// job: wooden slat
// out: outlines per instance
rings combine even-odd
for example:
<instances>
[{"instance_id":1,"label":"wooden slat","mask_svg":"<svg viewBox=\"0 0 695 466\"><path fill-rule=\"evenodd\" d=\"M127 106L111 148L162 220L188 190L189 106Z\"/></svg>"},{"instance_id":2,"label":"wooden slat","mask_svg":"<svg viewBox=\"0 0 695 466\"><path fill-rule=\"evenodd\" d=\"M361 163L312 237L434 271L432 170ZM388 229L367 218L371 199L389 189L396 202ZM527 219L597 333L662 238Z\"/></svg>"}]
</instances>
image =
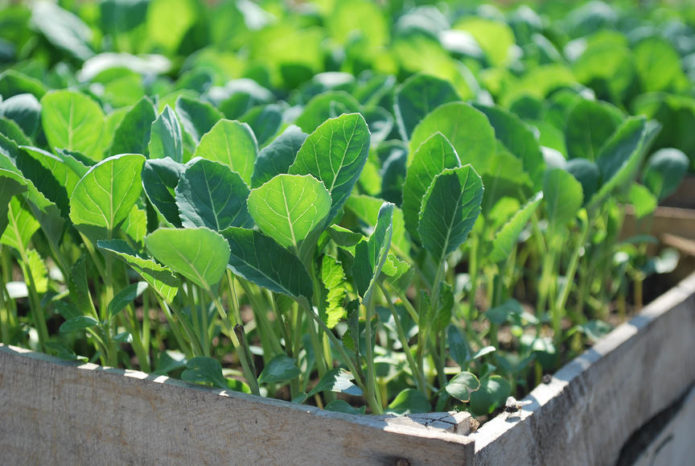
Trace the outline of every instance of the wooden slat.
<instances>
[{"instance_id":1,"label":"wooden slat","mask_svg":"<svg viewBox=\"0 0 695 466\"><path fill-rule=\"evenodd\" d=\"M561 369L548 384L537 387L526 399L532 402L517 416L500 415L484 425L473 435L476 443L475 465L526 464L599 465L614 464L623 445L633 432L679 397L686 388L695 382L695 274L691 274L687 279L646 307L641 314L617 328L588 351Z\"/></svg>"},{"instance_id":2,"label":"wooden slat","mask_svg":"<svg viewBox=\"0 0 695 466\"><path fill-rule=\"evenodd\" d=\"M138 372L102 368L92 364L76 365L18 348L0 345L0 464L360 464L472 464L473 444L470 438L436 429L403 424L397 420L334 413L281 401L250 396L234 392L199 388L163 376L157 377ZM444 420L456 424L462 420L453 418Z\"/></svg>"}]
</instances>

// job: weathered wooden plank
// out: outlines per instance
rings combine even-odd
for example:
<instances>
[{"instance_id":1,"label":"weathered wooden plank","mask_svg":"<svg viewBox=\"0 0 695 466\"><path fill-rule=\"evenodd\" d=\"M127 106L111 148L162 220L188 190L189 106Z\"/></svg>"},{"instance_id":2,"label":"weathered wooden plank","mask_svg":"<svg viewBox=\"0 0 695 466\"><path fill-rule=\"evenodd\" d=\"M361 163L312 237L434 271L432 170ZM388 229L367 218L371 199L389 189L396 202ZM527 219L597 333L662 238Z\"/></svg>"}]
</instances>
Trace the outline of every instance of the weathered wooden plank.
<instances>
[{"instance_id":1,"label":"weathered wooden plank","mask_svg":"<svg viewBox=\"0 0 695 466\"><path fill-rule=\"evenodd\" d=\"M199 388L165 377L149 376L141 372L106 369L90 364L77 366L22 349L0 345L0 456L3 464L314 464L472 464L473 444L470 438L438 429L402 424L401 420L345 415L276 400L254 397L234 392ZM463 420L443 418L454 425Z\"/></svg>"},{"instance_id":2,"label":"weathered wooden plank","mask_svg":"<svg viewBox=\"0 0 695 466\"><path fill-rule=\"evenodd\" d=\"M695 381L695 286L695 274L691 274L687 279L646 307L638 316L617 328L588 351L565 366L553 377L550 383L539 386L527 397L532 403L524 408L518 416L501 415L483 425L479 431L471 435L476 443L475 465L526 464L600 465L614 464L625 441L648 420L675 400L683 390Z\"/></svg>"}]
</instances>

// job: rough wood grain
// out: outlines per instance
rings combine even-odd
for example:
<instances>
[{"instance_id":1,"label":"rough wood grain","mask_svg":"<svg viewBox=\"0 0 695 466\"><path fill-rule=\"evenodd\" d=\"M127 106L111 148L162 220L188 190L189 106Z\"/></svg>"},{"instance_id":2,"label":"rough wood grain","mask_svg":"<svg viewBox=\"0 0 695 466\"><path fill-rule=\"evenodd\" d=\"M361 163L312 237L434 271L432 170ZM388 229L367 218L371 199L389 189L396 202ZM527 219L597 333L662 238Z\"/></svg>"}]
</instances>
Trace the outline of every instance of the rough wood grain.
<instances>
[{"instance_id":1,"label":"rough wood grain","mask_svg":"<svg viewBox=\"0 0 695 466\"><path fill-rule=\"evenodd\" d=\"M649 419L669 405L695 380L695 274L691 274L687 279L646 307L641 314L616 329L592 348L561 369L549 383L538 387L525 399L533 401L518 416L508 417L505 413L483 425L479 431L471 435L476 441L475 465L525 464L542 465L593 465L614 464L626 439Z\"/></svg>"},{"instance_id":2,"label":"rough wood grain","mask_svg":"<svg viewBox=\"0 0 695 466\"><path fill-rule=\"evenodd\" d=\"M25 350L0 345L0 463L7 464L390 464L472 464L473 442L468 437L416 425L402 425L398 420L361 417L329 412L276 400L258 398L233 392L200 388L164 377L149 376L140 372L106 369L90 364L78 366Z\"/></svg>"}]
</instances>

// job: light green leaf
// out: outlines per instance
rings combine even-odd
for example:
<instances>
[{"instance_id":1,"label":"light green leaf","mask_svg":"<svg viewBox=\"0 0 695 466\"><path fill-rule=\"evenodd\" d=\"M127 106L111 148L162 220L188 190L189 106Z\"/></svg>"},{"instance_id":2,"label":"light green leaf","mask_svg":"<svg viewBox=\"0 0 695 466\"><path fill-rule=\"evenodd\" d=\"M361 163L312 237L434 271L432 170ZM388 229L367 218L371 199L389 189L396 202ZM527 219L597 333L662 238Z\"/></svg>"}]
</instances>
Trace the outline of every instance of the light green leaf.
<instances>
[{"instance_id":1,"label":"light green leaf","mask_svg":"<svg viewBox=\"0 0 695 466\"><path fill-rule=\"evenodd\" d=\"M254 164L258 150L258 145L252 130L247 124L223 119L215 124L209 132L202 137L194 155L206 159L222 163L240 175L247 185L251 185L251 179L254 168Z\"/></svg>"},{"instance_id":2,"label":"light green leaf","mask_svg":"<svg viewBox=\"0 0 695 466\"><path fill-rule=\"evenodd\" d=\"M499 262L503 261L509 257L516 242L523 229L527 224L539 205L543 197L542 193L537 193L530 201L514 214L508 222L500 228L497 232L493 241L493 249L488 257L491 262Z\"/></svg>"},{"instance_id":3,"label":"light green leaf","mask_svg":"<svg viewBox=\"0 0 695 466\"><path fill-rule=\"evenodd\" d=\"M207 228L202 228L175 229L161 228L148 235L145 239L145 243L148 250L158 261L205 289L210 289L219 282L224 274L230 255L230 250L227 241L219 234Z\"/></svg>"},{"instance_id":4,"label":"light green leaf","mask_svg":"<svg viewBox=\"0 0 695 466\"><path fill-rule=\"evenodd\" d=\"M307 103L302 112L296 120L295 124L300 127L303 132L310 133L314 131L324 122L330 118L334 118L346 113L356 113L360 111L360 104L353 96L343 91L329 91L321 94L314 97Z\"/></svg>"},{"instance_id":5,"label":"light green leaf","mask_svg":"<svg viewBox=\"0 0 695 466\"><path fill-rule=\"evenodd\" d=\"M323 223L331 208L331 197L322 183L310 175L278 175L263 185L252 190L248 197L248 206L249 212L261 230L285 247L294 247L296 251L300 243L319 225Z\"/></svg>"},{"instance_id":6,"label":"light green leaf","mask_svg":"<svg viewBox=\"0 0 695 466\"><path fill-rule=\"evenodd\" d=\"M473 226L480 212L484 188L481 179L470 164L462 167L453 169L446 169L436 176L424 197L419 217L418 232L425 248L433 257L437 263L442 263L448 254L457 249L465 240Z\"/></svg>"},{"instance_id":7,"label":"light green leaf","mask_svg":"<svg viewBox=\"0 0 695 466\"><path fill-rule=\"evenodd\" d=\"M141 180L141 171L145 160L143 156L135 154L124 154L110 157L93 166L78 183L75 187L70 200L70 218L75 225L90 225L100 227L112 231L126 218L140 195L142 189Z\"/></svg>"},{"instance_id":8,"label":"light green leaf","mask_svg":"<svg viewBox=\"0 0 695 466\"><path fill-rule=\"evenodd\" d=\"M378 218L375 228L368 241L362 241L356 245L355 258L353 265L353 275L359 292L363 299L363 302L369 302L376 282L386 260L391 243L393 228L393 217L394 205L385 201L379 211Z\"/></svg>"},{"instance_id":9,"label":"light green leaf","mask_svg":"<svg viewBox=\"0 0 695 466\"><path fill-rule=\"evenodd\" d=\"M363 222L370 227L375 227L377 223L379 213L384 201L381 199L364 195L351 195L347 202L346 207L357 216L359 220ZM406 236L404 217L403 211L394 205L393 222L393 230L391 244L391 248L396 252L402 255L407 255L410 250L410 241ZM331 227L333 230L331 234L334 239L338 238L338 234L344 240L352 243L351 245L356 244L362 236L358 233L349 234L338 226L335 225Z\"/></svg>"},{"instance_id":10,"label":"light green leaf","mask_svg":"<svg viewBox=\"0 0 695 466\"><path fill-rule=\"evenodd\" d=\"M143 97L126 113L115 131L109 153L113 155L127 153L148 155L148 145L150 141L152 124L157 117L153 103L147 97Z\"/></svg>"},{"instance_id":11,"label":"light green leaf","mask_svg":"<svg viewBox=\"0 0 695 466\"><path fill-rule=\"evenodd\" d=\"M35 290L39 293L45 293L48 289L48 272L43 259L37 250L33 249L27 250L27 263L25 264L28 268L32 276Z\"/></svg>"},{"instance_id":12,"label":"light green leaf","mask_svg":"<svg viewBox=\"0 0 695 466\"><path fill-rule=\"evenodd\" d=\"M633 205L635 216L639 219L651 214L656 209L658 202L657 198L645 186L638 184L633 184L630 188L628 195L629 201Z\"/></svg>"},{"instance_id":13,"label":"light green leaf","mask_svg":"<svg viewBox=\"0 0 695 466\"><path fill-rule=\"evenodd\" d=\"M341 262L327 254L323 256L321 263L321 281L325 289L325 321L327 326L332 329L346 316L347 312L343 305L347 292L347 280Z\"/></svg>"},{"instance_id":14,"label":"light green leaf","mask_svg":"<svg viewBox=\"0 0 695 466\"><path fill-rule=\"evenodd\" d=\"M87 96L78 92L66 90L48 92L41 100L42 112L42 127L49 145L55 149L59 148L77 151L96 161L101 160L102 156L101 146L104 126L104 115L99 105Z\"/></svg>"},{"instance_id":15,"label":"light green leaf","mask_svg":"<svg viewBox=\"0 0 695 466\"><path fill-rule=\"evenodd\" d=\"M590 160L595 160L601 148L618 126L623 118L619 110L605 103L583 99L581 99L572 108L567 116L567 120L565 128L565 135L568 158L582 158Z\"/></svg>"},{"instance_id":16,"label":"light green leaf","mask_svg":"<svg viewBox=\"0 0 695 466\"><path fill-rule=\"evenodd\" d=\"M149 156L151 159L168 157L177 162L183 162L183 145L181 127L174 111L167 105L151 125L150 134L150 139L148 145Z\"/></svg>"},{"instance_id":17,"label":"light green leaf","mask_svg":"<svg viewBox=\"0 0 695 466\"><path fill-rule=\"evenodd\" d=\"M551 231L556 231L575 218L581 207L583 202L583 196L582 185L569 173L562 169L554 169L546 172L543 187L543 196L546 202L546 213Z\"/></svg>"},{"instance_id":18,"label":"light green leaf","mask_svg":"<svg viewBox=\"0 0 695 466\"><path fill-rule=\"evenodd\" d=\"M90 45L92 30L78 16L50 2L37 2L32 6L31 24L42 33L49 42L60 49L65 50L78 60L85 60L91 57L94 53Z\"/></svg>"},{"instance_id":19,"label":"light green leaf","mask_svg":"<svg viewBox=\"0 0 695 466\"><path fill-rule=\"evenodd\" d=\"M10 202L7 213L7 226L4 232L0 238L0 243L11 247L19 251L27 249L32 237L40 227L39 222L33 217L25 199L18 197L13 197ZM6 178L2 178L3 182Z\"/></svg>"},{"instance_id":20,"label":"light green leaf","mask_svg":"<svg viewBox=\"0 0 695 466\"><path fill-rule=\"evenodd\" d=\"M71 196L74 189L81 177L71 168L64 162L62 158L39 148L26 146L20 146L20 149L24 150L27 154L41 164L46 170L50 171L53 176L57 181L65 190L68 197Z\"/></svg>"},{"instance_id":21,"label":"light green leaf","mask_svg":"<svg viewBox=\"0 0 695 466\"><path fill-rule=\"evenodd\" d=\"M313 293L312 282L306 270L298 258L273 240L256 231L233 227L222 231L223 236L227 239L231 252L229 267L233 272L258 285L275 292L297 298L303 296L310 300Z\"/></svg>"},{"instance_id":22,"label":"light green leaf","mask_svg":"<svg viewBox=\"0 0 695 466\"><path fill-rule=\"evenodd\" d=\"M330 222L337 214L349 197L353 187L359 176L368 156L370 135L364 118L358 114L346 114L325 122L309 135L297 154L296 158L290 169L290 174L311 175L323 182L332 199L332 206L326 222Z\"/></svg>"}]
</instances>

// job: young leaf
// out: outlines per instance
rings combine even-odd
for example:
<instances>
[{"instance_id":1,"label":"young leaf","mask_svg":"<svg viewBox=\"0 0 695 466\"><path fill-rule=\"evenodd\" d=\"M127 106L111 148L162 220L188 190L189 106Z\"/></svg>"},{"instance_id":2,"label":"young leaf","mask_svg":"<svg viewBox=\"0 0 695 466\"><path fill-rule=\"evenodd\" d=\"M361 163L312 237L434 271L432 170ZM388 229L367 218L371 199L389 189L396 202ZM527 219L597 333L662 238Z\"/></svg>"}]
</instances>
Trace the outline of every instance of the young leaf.
<instances>
[{"instance_id":1,"label":"young leaf","mask_svg":"<svg viewBox=\"0 0 695 466\"><path fill-rule=\"evenodd\" d=\"M174 275L170 269L159 264L152 260L138 256L136 252L124 241L120 240L113 240L105 241L101 240L97 242L97 247L104 252L113 255L128 264L146 280L148 284L164 298L168 302L172 302L177 293L180 285L180 280Z\"/></svg>"},{"instance_id":2,"label":"young leaf","mask_svg":"<svg viewBox=\"0 0 695 466\"><path fill-rule=\"evenodd\" d=\"M445 389L448 394L462 402L466 402L470 401L472 393L480 389L481 383L475 375L465 371L458 374L447 383Z\"/></svg>"},{"instance_id":3,"label":"young leaf","mask_svg":"<svg viewBox=\"0 0 695 466\"><path fill-rule=\"evenodd\" d=\"M365 223L369 227L375 227L377 223L379 213L384 201L381 199L364 195L351 195L347 202L346 206L351 212L355 214L360 221ZM394 205L393 222L393 230L391 244L391 248L395 250L400 254L408 254L410 250L410 241L406 236L406 234L403 211ZM354 243L355 245L361 238L360 233L352 233L350 236L342 235L343 239ZM334 225L333 227L333 235L335 238L335 233L347 233Z\"/></svg>"},{"instance_id":4,"label":"young leaf","mask_svg":"<svg viewBox=\"0 0 695 466\"><path fill-rule=\"evenodd\" d=\"M635 216L639 219L644 217L652 213L656 209L658 202L657 198L645 186L638 184L633 184L630 188L628 195L630 202L634 208Z\"/></svg>"},{"instance_id":5,"label":"young leaf","mask_svg":"<svg viewBox=\"0 0 695 466\"><path fill-rule=\"evenodd\" d=\"M98 321L92 317L88 316L76 316L64 322L61 325L59 329L59 333L66 334L78 331L97 326L98 325Z\"/></svg>"},{"instance_id":6,"label":"young leaf","mask_svg":"<svg viewBox=\"0 0 695 466\"><path fill-rule=\"evenodd\" d=\"M162 159L149 159L146 161L142 171L142 182L145 193L147 197L154 207L164 218L167 222L176 227L182 226L175 197L175 190L179 182L180 178L186 169L185 166L167 157Z\"/></svg>"},{"instance_id":7,"label":"young leaf","mask_svg":"<svg viewBox=\"0 0 695 466\"><path fill-rule=\"evenodd\" d=\"M267 146L260 151L255 161L254 169L251 181L251 186L255 188L268 181L275 176L287 172L294 161L298 151L308 136L296 126L290 126L280 135Z\"/></svg>"},{"instance_id":8,"label":"young leaf","mask_svg":"<svg viewBox=\"0 0 695 466\"><path fill-rule=\"evenodd\" d=\"M112 231L127 217L142 191L141 178L141 171L145 160L143 156L135 154L124 154L107 158L92 167L78 183L75 187L70 200L70 218L75 225L92 225Z\"/></svg>"},{"instance_id":9,"label":"young leaf","mask_svg":"<svg viewBox=\"0 0 695 466\"><path fill-rule=\"evenodd\" d=\"M581 184L569 173L561 169L554 169L547 172L546 173L543 185L543 196L546 202L546 214L548 218L549 226L551 230L556 231L575 218L581 207L583 202L583 193Z\"/></svg>"},{"instance_id":10,"label":"young leaf","mask_svg":"<svg viewBox=\"0 0 695 466\"><path fill-rule=\"evenodd\" d=\"M465 339L460 330L455 325L451 324L447 327L447 338L449 346L449 352L451 357L461 368L465 368L469 359L470 351Z\"/></svg>"},{"instance_id":11,"label":"young leaf","mask_svg":"<svg viewBox=\"0 0 695 466\"><path fill-rule=\"evenodd\" d=\"M331 197L321 182L309 175L286 175L282 174L275 177L263 185L252 190L248 197L248 206L249 212L261 230L280 244L286 247L294 247L297 251L299 243L305 239L318 225L322 223L331 210Z\"/></svg>"},{"instance_id":12,"label":"young leaf","mask_svg":"<svg viewBox=\"0 0 695 466\"><path fill-rule=\"evenodd\" d=\"M125 115L115 131L109 153L113 155L127 153L141 154L147 156L149 151L148 146L151 136L151 128L153 123L157 117L154 106L148 97L142 97Z\"/></svg>"},{"instance_id":13,"label":"young leaf","mask_svg":"<svg viewBox=\"0 0 695 466\"><path fill-rule=\"evenodd\" d=\"M648 160L642 176L642 180L646 187L660 200L662 200L670 195L677 189L686 173L688 168L689 161L687 156L681 150L670 148L666 148L658 151L651 155Z\"/></svg>"},{"instance_id":14,"label":"young leaf","mask_svg":"<svg viewBox=\"0 0 695 466\"><path fill-rule=\"evenodd\" d=\"M442 133L455 149L462 164L471 164L479 174L488 173L490 166L490 155L495 153L496 143L494 131L487 118L483 113L469 105L461 102L452 102L440 106L426 116L414 129L410 143L410 155L411 159L423 142L436 132Z\"/></svg>"},{"instance_id":15,"label":"young leaf","mask_svg":"<svg viewBox=\"0 0 695 466\"><path fill-rule=\"evenodd\" d=\"M406 414L424 413L431 412L432 408L426 396L421 392L412 388L408 388L401 391L392 402L388 405L388 411L401 415Z\"/></svg>"},{"instance_id":16,"label":"young leaf","mask_svg":"<svg viewBox=\"0 0 695 466\"><path fill-rule=\"evenodd\" d=\"M408 79L397 89L395 94L394 111L401 136L404 141L408 141L414 129L423 118L440 105L460 100L460 98L452 85L447 81L425 74L416 74Z\"/></svg>"},{"instance_id":17,"label":"young leaf","mask_svg":"<svg viewBox=\"0 0 695 466\"><path fill-rule=\"evenodd\" d=\"M222 114L210 104L185 96L180 96L176 102L176 112L180 119L182 125L186 132L192 137L196 144L199 142L203 135L212 129L216 122L223 118Z\"/></svg>"},{"instance_id":18,"label":"young leaf","mask_svg":"<svg viewBox=\"0 0 695 466\"><path fill-rule=\"evenodd\" d=\"M87 96L78 92L66 90L48 92L41 100L42 112L42 127L49 145L54 149L59 148L78 151L97 161L101 159L102 132L104 127L104 115L99 105Z\"/></svg>"},{"instance_id":19,"label":"young leaf","mask_svg":"<svg viewBox=\"0 0 695 466\"><path fill-rule=\"evenodd\" d=\"M271 139L275 136L281 127L283 122L283 114L284 108L277 104L270 104L257 106L251 109L240 118L240 121L249 125L255 135L258 145L262 147Z\"/></svg>"},{"instance_id":20,"label":"young leaf","mask_svg":"<svg viewBox=\"0 0 695 466\"><path fill-rule=\"evenodd\" d=\"M148 145L149 157L152 159L168 157L179 163L183 161L183 145L181 127L174 111L167 104L164 109L151 125L150 132L150 139Z\"/></svg>"},{"instance_id":21,"label":"young leaf","mask_svg":"<svg viewBox=\"0 0 695 466\"><path fill-rule=\"evenodd\" d=\"M498 407L503 406L507 398L511 392L511 386L505 379L500 376L494 375L488 378L485 378L480 381L480 388L471 394L470 401L471 412L475 415L484 415L492 413Z\"/></svg>"},{"instance_id":22,"label":"young leaf","mask_svg":"<svg viewBox=\"0 0 695 466\"><path fill-rule=\"evenodd\" d=\"M224 274L230 255L230 250L227 241L219 234L207 228L177 229L161 228L148 235L145 239L145 243L148 250L158 261L205 289L210 289L219 282Z\"/></svg>"},{"instance_id":23,"label":"young leaf","mask_svg":"<svg viewBox=\"0 0 695 466\"><path fill-rule=\"evenodd\" d=\"M196 159L187 165L176 187L176 201L183 226L192 228L202 226L219 231L231 226L251 227L253 223L246 206L246 201L249 194L248 187L237 173L232 171L226 166L219 163L203 159Z\"/></svg>"},{"instance_id":24,"label":"young leaf","mask_svg":"<svg viewBox=\"0 0 695 466\"><path fill-rule=\"evenodd\" d=\"M138 297L146 290L148 286L146 282L138 282L127 286L116 294L108 305L108 314L111 318L115 316L128 305L134 301Z\"/></svg>"},{"instance_id":25,"label":"young leaf","mask_svg":"<svg viewBox=\"0 0 695 466\"><path fill-rule=\"evenodd\" d=\"M508 258L522 231L539 205L543 197L542 193L537 193L526 205L516 212L510 220L497 232L493 241L493 249L489 256L489 260L493 262L501 262Z\"/></svg>"},{"instance_id":26,"label":"young leaf","mask_svg":"<svg viewBox=\"0 0 695 466\"><path fill-rule=\"evenodd\" d=\"M567 122L565 128L565 135L567 151L569 159L581 158L593 161L598 155L601 148L619 125L623 118L619 111L608 104L591 100L581 99L572 108L567 116Z\"/></svg>"},{"instance_id":27,"label":"young leaf","mask_svg":"<svg viewBox=\"0 0 695 466\"><path fill-rule=\"evenodd\" d=\"M325 308L325 320L327 327L332 329L338 324L340 320L346 316L347 312L343 307L343 303L347 293L347 288L346 277L342 265L337 259L327 254L323 256L321 263L321 281L326 291L325 296L326 305Z\"/></svg>"},{"instance_id":28,"label":"young leaf","mask_svg":"<svg viewBox=\"0 0 695 466\"><path fill-rule=\"evenodd\" d=\"M202 136L194 155L223 164L240 175L242 179L247 185L251 185L251 178L254 168L254 164L258 150L258 145L252 130L247 124L223 119L217 122L208 133Z\"/></svg>"},{"instance_id":29,"label":"young leaf","mask_svg":"<svg viewBox=\"0 0 695 466\"><path fill-rule=\"evenodd\" d=\"M39 223L33 216L30 211L26 200L22 197L15 197L10 200L6 218L8 223L6 228L0 239L0 243L11 247L19 251L27 249L32 237L40 227ZM4 181L6 179L0 178Z\"/></svg>"},{"instance_id":30,"label":"young leaf","mask_svg":"<svg viewBox=\"0 0 695 466\"><path fill-rule=\"evenodd\" d=\"M453 147L442 133L437 132L420 145L412 158L412 162L408 168L406 177L403 187L403 201L402 208L406 227L412 238L419 241L417 230L422 202L423 198L434 178L446 168L455 168L461 166L458 155Z\"/></svg>"},{"instance_id":31,"label":"young leaf","mask_svg":"<svg viewBox=\"0 0 695 466\"><path fill-rule=\"evenodd\" d=\"M393 227L393 217L394 205L385 201L379 211L378 219L374 231L367 242L363 241L357 244L355 252L355 258L353 266L353 275L359 292L363 299L363 302L369 302L376 282L386 260L391 243Z\"/></svg>"},{"instance_id":32,"label":"young leaf","mask_svg":"<svg viewBox=\"0 0 695 466\"><path fill-rule=\"evenodd\" d=\"M330 222L335 216L349 197L353 187L359 176L368 156L370 135L364 118L358 114L345 114L325 122L309 135L297 154L296 158L289 171L292 174L304 175L309 174L323 182L332 199L332 206L326 222Z\"/></svg>"},{"instance_id":33,"label":"young leaf","mask_svg":"<svg viewBox=\"0 0 695 466\"><path fill-rule=\"evenodd\" d=\"M186 363L186 368L181 375L182 380L192 383L198 383L211 384L217 388L228 389L226 380L223 375L220 362L215 359L208 357L199 356L191 359Z\"/></svg>"},{"instance_id":34,"label":"young leaf","mask_svg":"<svg viewBox=\"0 0 695 466\"><path fill-rule=\"evenodd\" d=\"M446 169L436 176L425 195L419 215L419 221L418 232L425 248L438 263L442 263L448 254L457 249L465 240L473 226L480 212L484 188L481 179L476 172L469 164L463 167L452 169Z\"/></svg>"},{"instance_id":35,"label":"young leaf","mask_svg":"<svg viewBox=\"0 0 695 466\"><path fill-rule=\"evenodd\" d=\"M285 383L299 376L301 373L300 369L296 366L295 360L283 354L280 354L271 359L260 374L258 381L260 384L279 383Z\"/></svg>"},{"instance_id":36,"label":"young leaf","mask_svg":"<svg viewBox=\"0 0 695 466\"><path fill-rule=\"evenodd\" d=\"M258 285L277 293L281 293L296 298L303 296L310 300L313 293L311 278L298 258L273 240L256 231L232 227L221 232L228 242L231 252L229 267L234 273Z\"/></svg>"}]
</instances>

